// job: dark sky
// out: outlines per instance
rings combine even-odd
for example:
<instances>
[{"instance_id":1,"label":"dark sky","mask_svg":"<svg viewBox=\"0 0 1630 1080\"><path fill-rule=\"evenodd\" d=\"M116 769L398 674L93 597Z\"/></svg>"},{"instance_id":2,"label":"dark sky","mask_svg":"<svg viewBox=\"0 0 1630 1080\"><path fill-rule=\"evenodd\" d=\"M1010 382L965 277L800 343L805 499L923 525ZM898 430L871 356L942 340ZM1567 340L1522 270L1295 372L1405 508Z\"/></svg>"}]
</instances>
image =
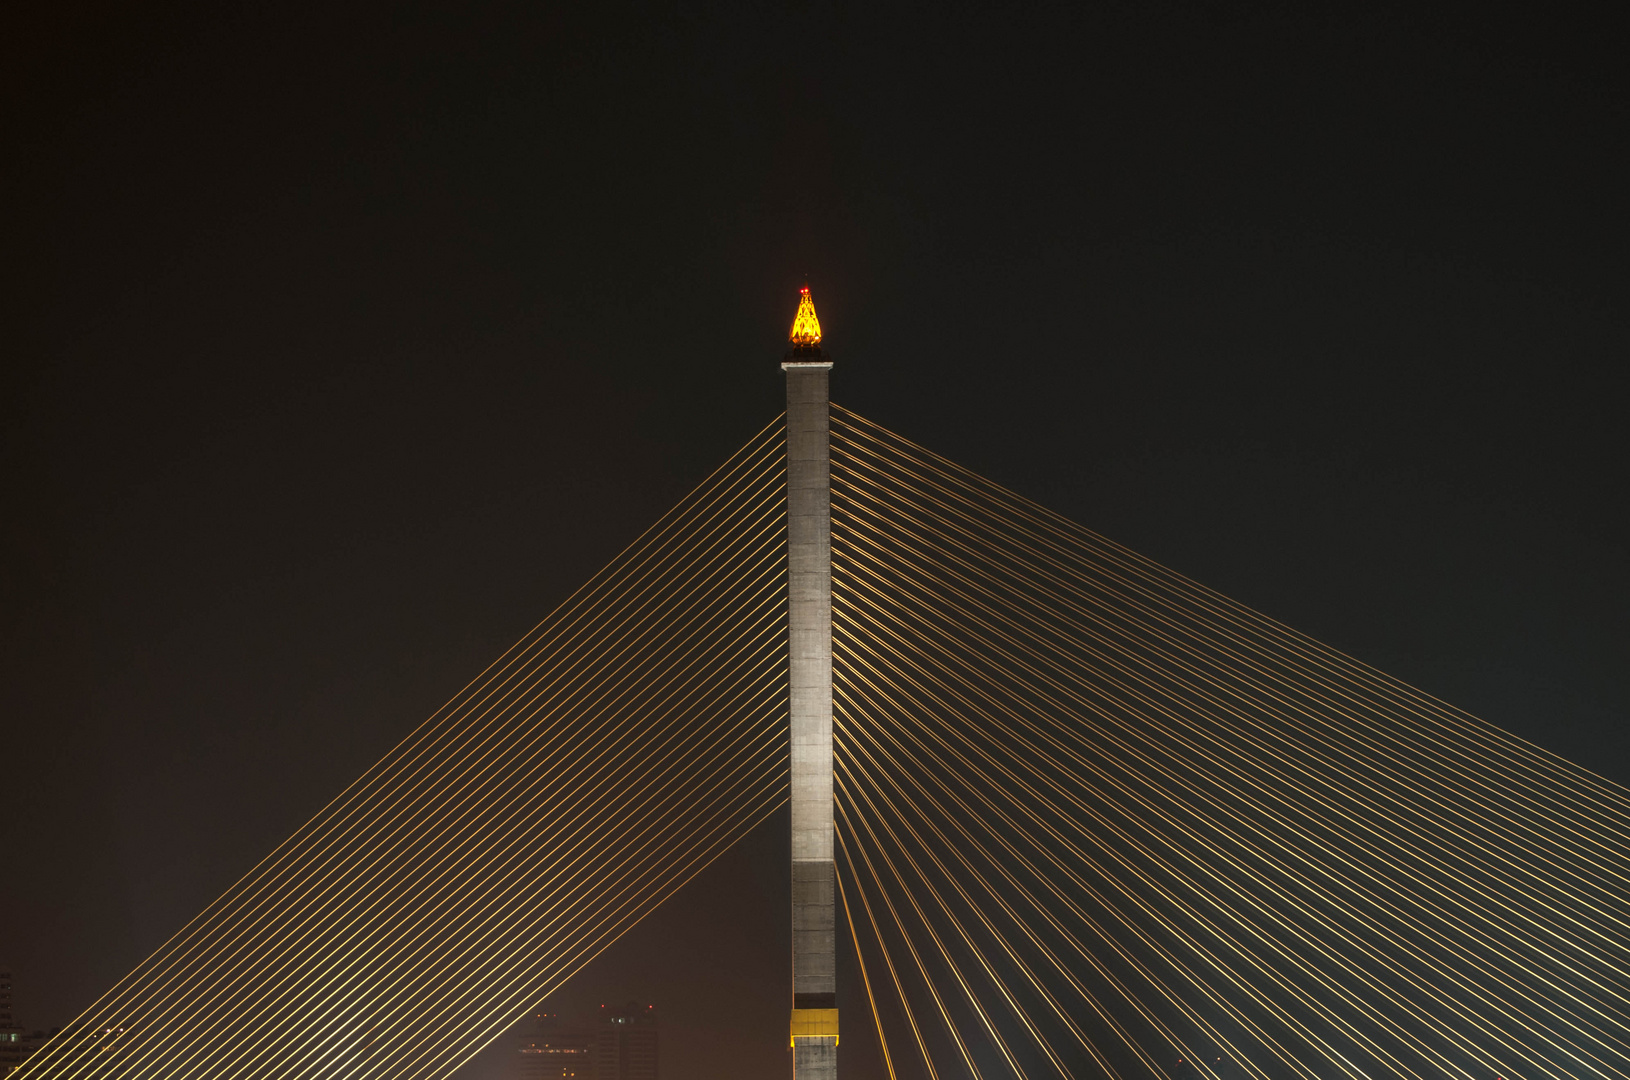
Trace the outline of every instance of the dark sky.
<instances>
[{"instance_id":1,"label":"dark sky","mask_svg":"<svg viewBox=\"0 0 1630 1080\"><path fill-rule=\"evenodd\" d=\"M0 960L13 963L22 1022L63 1024L479 670L781 408L780 355L800 284L813 286L841 403L1209 584L1620 782L1630 782L1630 565L1626 558L1626 364L1630 359L1630 92L1619 47L1604 26L1496 14L1350 13L1144 3L1087 9L809 4L784 8L286 5L9 8L0 32L3 480L0 681L5 797ZM649 998L667 1015L666 1080L761 1075L785 1066L783 818L592 970L570 1000ZM705 994L686 983L698 957L715 972Z\"/></svg>"}]
</instances>

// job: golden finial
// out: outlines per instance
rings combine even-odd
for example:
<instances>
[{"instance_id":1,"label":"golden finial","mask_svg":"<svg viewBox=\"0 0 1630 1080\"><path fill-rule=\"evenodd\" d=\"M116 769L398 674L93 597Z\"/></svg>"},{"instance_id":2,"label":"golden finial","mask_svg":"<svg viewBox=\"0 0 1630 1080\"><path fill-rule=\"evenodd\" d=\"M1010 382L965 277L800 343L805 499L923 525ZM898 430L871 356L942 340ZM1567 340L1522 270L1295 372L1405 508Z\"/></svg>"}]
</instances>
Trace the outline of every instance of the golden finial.
<instances>
[{"instance_id":1,"label":"golden finial","mask_svg":"<svg viewBox=\"0 0 1630 1080\"><path fill-rule=\"evenodd\" d=\"M808 285L800 290L800 301L789 337L790 343L795 347L805 347L818 346L821 340L821 331Z\"/></svg>"}]
</instances>

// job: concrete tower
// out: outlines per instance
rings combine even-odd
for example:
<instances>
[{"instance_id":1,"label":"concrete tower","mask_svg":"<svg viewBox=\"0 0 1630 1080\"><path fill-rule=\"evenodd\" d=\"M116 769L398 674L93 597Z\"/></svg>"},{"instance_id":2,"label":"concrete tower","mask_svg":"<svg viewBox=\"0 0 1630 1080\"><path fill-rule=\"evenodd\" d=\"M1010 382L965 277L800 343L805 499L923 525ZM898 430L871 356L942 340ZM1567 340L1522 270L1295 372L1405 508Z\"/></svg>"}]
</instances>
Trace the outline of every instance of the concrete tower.
<instances>
[{"instance_id":1,"label":"concrete tower","mask_svg":"<svg viewBox=\"0 0 1630 1080\"><path fill-rule=\"evenodd\" d=\"M835 996L835 950L830 529L829 376L832 363L821 348L821 332L808 287L803 288L783 367L787 381L787 535L788 539L793 989L791 1028L795 1080L836 1080L838 1020Z\"/></svg>"}]
</instances>

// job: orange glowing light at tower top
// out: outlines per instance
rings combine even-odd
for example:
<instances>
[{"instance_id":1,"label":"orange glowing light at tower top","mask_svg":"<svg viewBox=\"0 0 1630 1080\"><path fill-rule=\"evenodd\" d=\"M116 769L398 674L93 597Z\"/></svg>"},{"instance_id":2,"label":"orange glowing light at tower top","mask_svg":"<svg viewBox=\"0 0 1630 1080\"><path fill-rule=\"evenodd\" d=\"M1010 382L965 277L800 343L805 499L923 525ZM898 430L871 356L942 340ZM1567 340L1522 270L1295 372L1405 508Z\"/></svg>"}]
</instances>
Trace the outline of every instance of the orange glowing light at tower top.
<instances>
[{"instance_id":1,"label":"orange glowing light at tower top","mask_svg":"<svg viewBox=\"0 0 1630 1080\"><path fill-rule=\"evenodd\" d=\"M800 292L800 301L789 337L790 343L795 346L816 346L821 342L821 330L809 289L806 285Z\"/></svg>"}]
</instances>

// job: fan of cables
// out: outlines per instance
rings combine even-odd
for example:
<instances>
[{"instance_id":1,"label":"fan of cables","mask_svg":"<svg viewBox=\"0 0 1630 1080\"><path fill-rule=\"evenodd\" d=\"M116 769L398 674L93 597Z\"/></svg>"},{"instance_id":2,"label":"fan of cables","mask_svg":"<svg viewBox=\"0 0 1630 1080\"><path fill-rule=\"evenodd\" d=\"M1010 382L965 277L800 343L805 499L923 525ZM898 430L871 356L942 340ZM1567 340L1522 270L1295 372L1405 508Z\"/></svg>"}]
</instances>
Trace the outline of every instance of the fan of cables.
<instances>
[{"instance_id":1,"label":"fan of cables","mask_svg":"<svg viewBox=\"0 0 1630 1080\"><path fill-rule=\"evenodd\" d=\"M841 893L891 1076L1321 1078L1622 1078L1630 1074L1630 800L1624 790L1100 537L848 411L833 409L834 680Z\"/></svg>"},{"instance_id":2,"label":"fan of cables","mask_svg":"<svg viewBox=\"0 0 1630 1080\"><path fill-rule=\"evenodd\" d=\"M1366 1078L1621 1078L1630 1077L1630 800L1624 790L1141 557L844 410L833 408L834 691L839 889L889 1074L965 1077ZM446 1076L787 801L784 438L777 420L411 735L30 1059L21 1077L158 1079Z\"/></svg>"},{"instance_id":3,"label":"fan of cables","mask_svg":"<svg viewBox=\"0 0 1630 1080\"><path fill-rule=\"evenodd\" d=\"M278 1080L299 1077L424 1077L448 1074L786 801L784 434L779 420L762 431L695 491L440 710L28 1061L21 1077Z\"/></svg>"}]
</instances>

